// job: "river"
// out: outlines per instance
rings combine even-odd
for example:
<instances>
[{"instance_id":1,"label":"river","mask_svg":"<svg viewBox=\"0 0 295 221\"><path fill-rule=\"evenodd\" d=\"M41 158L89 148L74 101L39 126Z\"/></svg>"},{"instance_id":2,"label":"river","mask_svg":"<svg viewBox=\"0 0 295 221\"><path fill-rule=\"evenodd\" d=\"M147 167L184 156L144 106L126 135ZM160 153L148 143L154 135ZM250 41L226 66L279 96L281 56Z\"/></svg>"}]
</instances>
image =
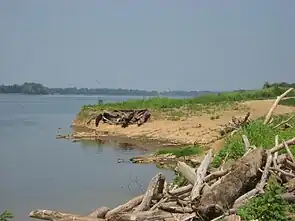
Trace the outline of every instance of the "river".
<instances>
[{"instance_id":1,"label":"river","mask_svg":"<svg viewBox=\"0 0 295 221\"><path fill-rule=\"evenodd\" d=\"M83 143L73 143L67 140L59 140L55 138L57 133L67 133L71 131L69 126L82 105L97 103L100 98L106 102L114 102L137 97L109 96L40 96L18 95L0 95L0 213L6 210L12 211L16 221L25 221L32 220L27 216L32 209L48 209L83 214L87 214L92 210L101 206L113 207L143 192L154 175L161 171L170 180L173 174L169 171L160 169L153 165L139 165L128 163L117 163L117 158L129 158L133 156L145 154L142 149L124 148L107 144Z\"/></svg>"}]
</instances>

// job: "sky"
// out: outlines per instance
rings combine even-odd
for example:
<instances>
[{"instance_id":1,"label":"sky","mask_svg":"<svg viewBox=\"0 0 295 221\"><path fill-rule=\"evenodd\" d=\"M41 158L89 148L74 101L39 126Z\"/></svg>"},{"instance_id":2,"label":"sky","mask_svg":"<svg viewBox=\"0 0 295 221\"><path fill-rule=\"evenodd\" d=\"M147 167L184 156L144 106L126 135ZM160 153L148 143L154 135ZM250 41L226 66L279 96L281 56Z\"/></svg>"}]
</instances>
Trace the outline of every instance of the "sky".
<instances>
[{"instance_id":1,"label":"sky","mask_svg":"<svg viewBox=\"0 0 295 221\"><path fill-rule=\"evenodd\" d=\"M289 0L181 0L77 0L0 0L0 84L21 84L25 82L37 82L49 87L56 87L123 88L153 90L224 90L261 88L265 81L274 82L295 82L295 0Z\"/></svg>"}]
</instances>

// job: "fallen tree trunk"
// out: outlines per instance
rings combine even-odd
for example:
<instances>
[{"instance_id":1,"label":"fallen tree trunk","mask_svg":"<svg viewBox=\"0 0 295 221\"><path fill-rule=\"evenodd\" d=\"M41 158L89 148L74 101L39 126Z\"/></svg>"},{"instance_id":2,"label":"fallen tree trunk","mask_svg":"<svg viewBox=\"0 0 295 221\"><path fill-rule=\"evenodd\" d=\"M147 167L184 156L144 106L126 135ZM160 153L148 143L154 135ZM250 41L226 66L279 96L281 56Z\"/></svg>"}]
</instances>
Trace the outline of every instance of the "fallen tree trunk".
<instances>
[{"instance_id":1,"label":"fallen tree trunk","mask_svg":"<svg viewBox=\"0 0 295 221\"><path fill-rule=\"evenodd\" d=\"M265 164L266 158L266 153L262 148L257 148L248 153L248 154L236 162L233 166L231 172L223 177L220 183L202 196L199 204L197 208L198 213L202 215L205 219L212 219L221 215L225 212L226 209L230 208L238 197L244 194L248 191L254 188L258 181L262 173L258 170Z\"/></svg>"},{"instance_id":2,"label":"fallen tree trunk","mask_svg":"<svg viewBox=\"0 0 295 221\"><path fill-rule=\"evenodd\" d=\"M147 221L145 220L152 221L168 221L183 220L187 220L187 218L195 217L197 215L193 214L182 214L176 215L169 212L159 211L161 210L157 210L153 211L145 211L141 212L125 213L119 214L115 217L112 219L108 219L105 221Z\"/></svg>"},{"instance_id":3,"label":"fallen tree trunk","mask_svg":"<svg viewBox=\"0 0 295 221\"><path fill-rule=\"evenodd\" d=\"M269 110L269 111L266 116L264 122L264 124L267 124L269 122L274 111L277 106L282 98L283 98L289 93L293 90L293 88L289 88L289 89L284 92L284 93L279 96L278 96L276 100L272 106Z\"/></svg>"},{"instance_id":4,"label":"fallen tree trunk","mask_svg":"<svg viewBox=\"0 0 295 221\"><path fill-rule=\"evenodd\" d=\"M186 163L180 161L177 163L177 167L176 170L183 176L192 184L194 184L196 182L197 178L197 176L195 172L195 169L187 165Z\"/></svg>"},{"instance_id":5,"label":"fallen tree trunk","mask_svg":"<svg viewBox=\"0 0 295 221\"><path fill-rule=\"evenodd\" d=\"M164 175L162 173L158 173L151 181L145 194L140 205L134 210L138 212L140 211L144 211L150 208L151 202L154 195L154 194L158 194L163 193L163 190L165 179Z\"/></svg>"},{"instance_id":6,"label":"fallen tree trunk","mask_svg":"<svg viewBox=\"0 0 295 221\"><path fill-rule=\"evenodd\" d=\"M203 184L204 182L205 176L212 159L212 150L211 148L204 158L202 162L198 168L196 174L197 178L195 183L194 184L191 194L191 200L194 201L197 199L198 200L200 196L200 192Z\"/></svg>"},{"instance_id":7,"label":"fallen tree trunk","mask_svg":"<svg viewBox=\"0 0 295 221\"><path fill-rule=\"evenodd\" d=\"M129 211L141 203L144 197L144 195L140 195L130 200L124 204L120 205L117 207L107 212L105 216L107 218L115 216L116 214L124 212Z\"/></svg>"},{"instance_id":8,"label":"fallen tree trunk","mask_svg":"<svg viewBox=\"0 0 295 221\"><path fill-rule=\"evenodd\" d=\"M35 210L30 212L29 217L34 218L45 220L50 220L52 221L57 220L70 221L68 220L86 221L104 221L104 219L102 219L86 216L81 216L76 214L64 213L59 212L55 211L47 210Z\"/></svg>"}]
</instances>

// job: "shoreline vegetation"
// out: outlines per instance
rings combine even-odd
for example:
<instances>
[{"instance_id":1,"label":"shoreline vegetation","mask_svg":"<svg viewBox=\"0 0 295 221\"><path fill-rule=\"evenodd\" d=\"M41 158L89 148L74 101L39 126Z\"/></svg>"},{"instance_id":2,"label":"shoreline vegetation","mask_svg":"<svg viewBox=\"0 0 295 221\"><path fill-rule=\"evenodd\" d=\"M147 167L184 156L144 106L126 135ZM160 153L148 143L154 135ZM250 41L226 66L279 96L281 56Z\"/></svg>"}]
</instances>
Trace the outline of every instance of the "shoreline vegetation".
<instances>
[{"instance_id":1,"label":"shoreline vegetation","mask_svg":"<svg viewBox=\"0 0 295 221\"><path fill-rule=\"evenodd\" d=\"M217 145L221 137L218 131L221 124L226 124L234 118L245 116L247 112L251 112L251 119L257 119L263 116L265 112L272 104L274 99L285 91L287 87L278 87L279 84L271 85L265 84L262 90L243 91L237 92L238 91L215 94L208 94L192 98L178 98L156 97L144 99L130 100L114 103L107 103L91 105L84 105L72 123L73 128L87 128L91 132L74 132L75 139L94 139L111 136L126 137L137 140L148 140L159 141L159 144L165 146L185 146L198 145L207 146L214 143ZM129 125L126 129L116 125L101 124L96 127L94 122L88 119L94 119L100 113L105 112L112 113L119 110L139 110L142 109L151 110L151 118L142 126ZM294 91L291 91L280 103L275 114L286 114L294 111L294 99L291 98L287 100L288 97L295 97ZM68 138L74 138L69 136Z\"/></svg>"},{"instance_id":2,"label":"shoreline vegetation","mask_svg":"<svg viewBox=\"0 0 295 221\"><path fill-rule=\"evenodd\" d=\"M233 116L223 139L224 141L218 149L208 146L204 148L198 144L190 147L158 149L154 155L164 155L169 156L174 155L176 162L174 169L176 176L172 183L168 184L163 173L158 173L152 178L145 193L130 200L114 208L100 207L88 214L82 215L39 209L31 211L29 216L33 218L49 220L110 221L152 220L157 221L193 220L212 221L248 221L252 220L267 221L290 221L295 219L295 124L294 109L295 101L293 88L274 88L270 87L256 92L247 92L231 95L216 95L224 98L210 97L184 101L168 99L161 103L154 102L160 100L138 101L128 101L115 104L108 104L89 106L85 106L81 109L88 114L78 114L81 120L87 120L92 111L101 111L106 109L115 110L119 107L129 108L136 104L141 104L140 108L150 108L166 115L166 108L177 108L183 111L187 111L187 106L192 108L197 106L197 101L206 108L196 108L193 113L203 112L196 117L201 118L208 108L225 101L228 106L253 103L253 99L258 100L255 105L261 104L262 109L260 114L253 112L251 108L246 109L252 118L245 116L243 121ZM199 162L192 163L185 157L195 155L201 156ZM211 123L220 120L222 116L213 119L205 118ZM224 107L220 109L214 109L215 112L210 114L220 114ZM185 112L186 117L191 120L191 115ZM156 124L157 119L153 119L152 123ZM284 99L287 95L292 98ZM139 128L147 126L143 124ZM206 100L214 103L209 104Z\"/></svg>"}]
</instances>

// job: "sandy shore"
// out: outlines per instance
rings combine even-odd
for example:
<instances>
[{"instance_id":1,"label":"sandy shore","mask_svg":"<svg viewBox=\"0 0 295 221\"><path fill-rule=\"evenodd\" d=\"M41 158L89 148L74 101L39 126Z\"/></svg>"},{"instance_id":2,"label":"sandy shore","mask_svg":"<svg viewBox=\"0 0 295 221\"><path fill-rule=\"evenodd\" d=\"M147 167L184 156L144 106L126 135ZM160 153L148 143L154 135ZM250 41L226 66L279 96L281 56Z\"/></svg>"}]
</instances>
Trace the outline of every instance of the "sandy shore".
<instances>
[{"instance_id":1,"label":"sandy shore","mask_svg":"<svg viewBox=\"0 0 295 221\"><path fill-rule=\"evenodd\" d=\"M201 144L210 146L214 148L219 148L222 144L223 141L219 139L219 133L213 129L218 129L219 125L228 123L233 116L244 116L249 110L251 114L251 119L256 119L266 114L275 100L260 100L256 101L248 101L240 104L241 108L237 108L230 110L220 111L214 114L220 117L217 119L212 119L212 114L203 114L200 116L193 116L186 119L177 121L167 120L157 120L153 119L139 127L136 125L132 125L125 128L113 125L101 124L96 128L93 121L90 125L87 125L85 121L74 120L72 126L87 129L90 131L84 133L90 133L95 135L93 136L98 136L98 139L102 139L115 138L124 139L130 143L141 141L149 141L161 145L182 145ZM274 114L283 114L293 112L295 112L295 107L279 105L276 109Z\"/></svg>"}]
</instances>

